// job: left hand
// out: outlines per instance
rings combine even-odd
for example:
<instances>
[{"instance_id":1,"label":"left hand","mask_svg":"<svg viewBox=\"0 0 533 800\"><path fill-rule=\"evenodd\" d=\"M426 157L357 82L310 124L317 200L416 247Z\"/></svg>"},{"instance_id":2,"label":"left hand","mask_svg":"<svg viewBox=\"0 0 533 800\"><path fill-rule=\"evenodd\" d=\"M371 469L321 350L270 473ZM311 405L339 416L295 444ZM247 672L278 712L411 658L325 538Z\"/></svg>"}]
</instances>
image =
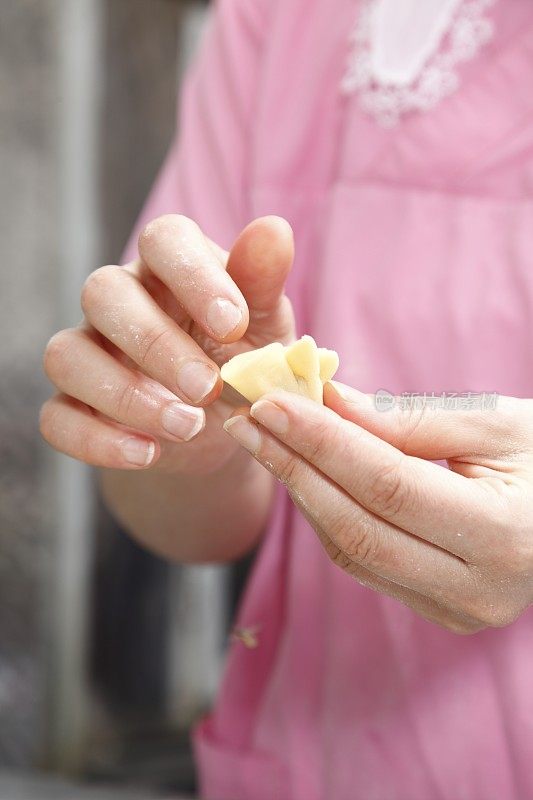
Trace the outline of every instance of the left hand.
<instances>
[{"instance_id":1,"label":"left hand","mask_svg":"<svg viewBox=\"0 0 533 800\"><path fill-rule=\"evenodd\" d=\"M425 408L410 411L397 407L385 413L376 410L373 397L333 381L325 386L324 407L296 394L279 391L269 393L247 410L242 409L227 421L224 428L287 487L289 494L318 535L331 560L364 585L402 601L423 617L458 633L472 633L487 627L502 627L512 622L533 602L533 401L500 396L493 410L453 410ZM432 462L446 459L450 469Z\"/></svg>"}]
</instances>

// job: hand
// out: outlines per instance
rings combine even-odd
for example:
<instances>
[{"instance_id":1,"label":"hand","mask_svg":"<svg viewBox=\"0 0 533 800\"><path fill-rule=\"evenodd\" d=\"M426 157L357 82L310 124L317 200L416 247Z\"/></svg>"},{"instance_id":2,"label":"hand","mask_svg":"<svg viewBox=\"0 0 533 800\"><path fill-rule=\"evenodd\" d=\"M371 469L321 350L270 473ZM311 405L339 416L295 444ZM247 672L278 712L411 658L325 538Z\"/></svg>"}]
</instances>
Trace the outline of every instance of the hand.
<instances>
[{"instance_id":1,"label":"hand","mask_svg":"<svg viewBox=\"0 0 533 800\"><path fill-rule=\"evenodd\" d=\"M207 238L191 219L169 214L148 224L139 238L139 260L124 267L106 266L91 273L82 291L81 302L86 319L76 328L61 331L50 340L44 356L45 372L60 392L42 407L41 432L53 447L90 464L118 469L156 468L166 472L176 471L203 474L222 467L239 448L222 431L222 424L233 406L221 394L223 386L218 366L235 354L279 340L287 344L295 338L293 311L282 290L293 259L292 229L284 220L274 217L259 218L244 229L229 254Z\"/></svg>"},{"instance_id":2,"label":"hand","mask_svg":"<svg viewBox=\"0 0 533 800\"><path fill-rule=\"evenodd\" d=\"M385 413L376 410L372 397L333 381L325 386L325 408L299 396L281 391L270 393L250 407L251 420L244 411L226 421L226 430L287 486L290 496L315 530L331 559L362 584L402 601L424 617L459 633L472 633L486 627L508 625L533 602L533 400L500 397L494 410L391 410ZM450 469L431 462L446 459Z\"/></svg>"}]
</instances>

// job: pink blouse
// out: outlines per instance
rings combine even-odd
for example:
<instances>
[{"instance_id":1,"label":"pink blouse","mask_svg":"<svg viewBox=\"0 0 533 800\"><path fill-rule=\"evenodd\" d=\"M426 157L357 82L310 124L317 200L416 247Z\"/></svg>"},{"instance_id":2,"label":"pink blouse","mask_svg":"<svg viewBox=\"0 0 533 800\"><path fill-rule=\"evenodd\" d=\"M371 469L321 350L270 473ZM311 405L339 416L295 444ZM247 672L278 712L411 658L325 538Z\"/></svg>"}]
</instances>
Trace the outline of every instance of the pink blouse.
<instances>
[{"instance_id":1,"label":"pink blouse","mask_svg":"<svg viewBox=\"0 0 533 800\"><path fill-rule=\"evenodd\" d=\"M219 0L199 55L187 79L181 103L180 132L134 231L126 256L133 255L139 225L158 214L176 211L194 217L210 236L228 248L244 224L256 216L273 213L287 217L296 232L297 259L288 284L300 331L340 353L339 379L364 391L495 392L533 398L533 3L529 0L500 0L487 10L495 33L473 57L456 65L459 85L431 108L410 111L388 128L364 109L358 92L340 91L351 45L347 39L362 0ZM193 733L203 798L207 800L526 800L533 797L533 610L509 627L462 638L424 621L398 603L362 587L328 560L312 530L279 486L263 545L237 619L238 626L258 628L258 648L248 650L241 641L231 645L220 695L212 712Z\"/></svg>"}]
</instances>

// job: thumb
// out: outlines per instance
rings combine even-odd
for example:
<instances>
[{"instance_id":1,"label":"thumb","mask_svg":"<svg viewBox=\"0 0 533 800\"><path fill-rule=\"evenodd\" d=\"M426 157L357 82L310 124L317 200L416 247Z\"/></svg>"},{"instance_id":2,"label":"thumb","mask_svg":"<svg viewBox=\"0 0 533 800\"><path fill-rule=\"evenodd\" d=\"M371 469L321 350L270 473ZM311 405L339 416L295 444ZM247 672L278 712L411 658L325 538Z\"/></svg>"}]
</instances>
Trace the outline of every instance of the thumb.
<instances>
[{"instance_id":1,"label":"thumb","mask_svg":"<svg viewBox=\"0 0 533 800\"><path fill-rule=\"evenodd\" d=\"M284 293L284 286L294 258L294 242L292 229L287 221L278 216L267 216L255 220L245 227L231 249L226 269L245 297L249 310L250 320L246 335L256 344L275 339L282 340L294 337L294 320L290 304Z\"/></svg>"},{"instance_id":2,"label":"thumb","mask_svg":"<svg viewBox=\"0 0 533 800\"><path fill-rule=\"evenodd\" d=\"M387 404L381 403L379 395L368 395L333 380L324 387L324 403L341 416L356 423L409 455L431 460L476 459L478 464L487 459L498 459L523 450L528 416L531 412L531 401L487 393L472 393L449 398L447 403L437 395L434 399L415 395L401 398L387 394L391 401Z\"/></svg>"}]
</instances>

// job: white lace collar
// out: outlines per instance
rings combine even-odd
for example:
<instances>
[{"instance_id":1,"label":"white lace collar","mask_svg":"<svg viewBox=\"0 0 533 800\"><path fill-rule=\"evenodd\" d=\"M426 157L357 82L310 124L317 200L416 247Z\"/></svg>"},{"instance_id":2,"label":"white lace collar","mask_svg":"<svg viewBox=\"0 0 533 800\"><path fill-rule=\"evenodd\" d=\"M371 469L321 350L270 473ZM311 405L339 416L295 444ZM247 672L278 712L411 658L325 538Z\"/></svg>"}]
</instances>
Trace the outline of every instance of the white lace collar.
<instances>
[{"instance_id":1,"label":"white lace collar","mask_svg":"<svg viewBox=\"0 0 533 800\"><path fill-rule=\"evenodd\" d=\"M429 110L458 87L457 65L475 57L480 47L492 37L495 27L486 13L495 0L360 0L360 8L355 29L350 37L353 47L342 86L345 93L357 92L363 108L381 124L389 127L395 125L406 112Z\"/></svg>"}]
</instances>

